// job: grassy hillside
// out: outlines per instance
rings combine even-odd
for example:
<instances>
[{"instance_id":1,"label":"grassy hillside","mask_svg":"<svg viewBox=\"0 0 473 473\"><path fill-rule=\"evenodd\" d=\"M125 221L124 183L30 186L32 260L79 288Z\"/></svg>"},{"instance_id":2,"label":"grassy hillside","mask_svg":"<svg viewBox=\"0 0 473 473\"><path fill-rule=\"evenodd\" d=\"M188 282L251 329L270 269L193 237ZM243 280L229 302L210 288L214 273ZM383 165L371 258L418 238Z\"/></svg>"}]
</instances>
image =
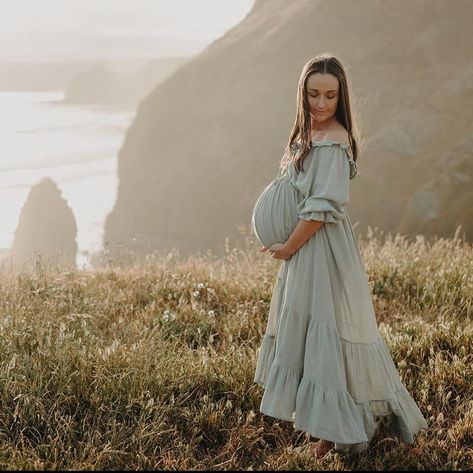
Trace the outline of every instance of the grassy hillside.
<instances>
[{"instance_id":1,"label":"grassy hillside","mask_svg":"<svg viewBox=\"0 0 473 473\"><path fill-rule=\"evenodd\" d=\"M457 238L428 241L422 237L413 242L400 235L393 237L371 229L359 242L368 273L380 329L405 384L428 421L429 428L421 432L413 445L403 444L391 435L388 419L377 432L368 451L357 457L333 453L318 462L305 453L295 454L287 447L304 445L310 440L306 434L294 431L292 424L259 414L262 389L253 382L256 351L264 333L272 288L280 262L258 252L258 245L248 236L245 248L233 248L228 244L225 258L199 254L182 260L177 252L149 257L127 267L111 259L106 270L68 272L38 264L34 271L2 272L0 287L0 469L197 469L217 470L356 469L466 469L473 466L473 353L472 305L473 301L473 252L470 244Z\"/></svg>"}]
</instances>

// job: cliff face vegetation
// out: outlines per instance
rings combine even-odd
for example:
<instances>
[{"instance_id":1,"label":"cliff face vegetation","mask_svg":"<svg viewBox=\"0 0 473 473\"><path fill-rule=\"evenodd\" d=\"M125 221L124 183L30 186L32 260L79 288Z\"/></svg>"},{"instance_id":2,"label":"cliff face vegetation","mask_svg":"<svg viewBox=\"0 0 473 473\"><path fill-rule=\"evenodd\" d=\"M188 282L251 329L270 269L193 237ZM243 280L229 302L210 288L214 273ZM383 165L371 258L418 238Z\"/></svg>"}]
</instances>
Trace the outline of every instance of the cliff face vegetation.
<instances>
[{"instance_id":1,"label":"cliff face vegetation","mask_svg":"<svg viewBox=\"0 0 473 473\"><path fill-rule=\"evenodd\" d=\"M77 243L76 242L77 228L75 219L71 209L54 182L49 178L45 178L32 188L21 211L18 224L15 231L13 244L10 252L15 265L31 266L37 263L38 258L43 259L45 263L72 267L76 266Z\"/></svg>"},{"instance_id":2,"label":"cliff face vegetation","mask_svg":"<svg viewBox=\"0 0 473 473\"><path fill-rule=\"evenodd\" d=\"M319 52L331 52L345 64L354 97L353 107L363 140L358 163L359 175L350 184L349 215L362 232L369 224L390 232L401 231L410 237L418 234L452 236L460 223L468 239L473 238L473 205L472 166L473 109L464 105L473 99L471 22L473 3L469 1L424 0L413 2L382 1L302 0L296 2L274 1L256 1L252 10L240 23L161 83L142 101L119 154L119 190L116 204L106 223L104 242L112 248L117 244L146 252L156 249L165 251L175 246L183 253L210 250L222 252L226 237L239 238L239 225L249 225L255 198L274 176L295 117L297 81L304 63Z\"/></svg>"}]
</instances>

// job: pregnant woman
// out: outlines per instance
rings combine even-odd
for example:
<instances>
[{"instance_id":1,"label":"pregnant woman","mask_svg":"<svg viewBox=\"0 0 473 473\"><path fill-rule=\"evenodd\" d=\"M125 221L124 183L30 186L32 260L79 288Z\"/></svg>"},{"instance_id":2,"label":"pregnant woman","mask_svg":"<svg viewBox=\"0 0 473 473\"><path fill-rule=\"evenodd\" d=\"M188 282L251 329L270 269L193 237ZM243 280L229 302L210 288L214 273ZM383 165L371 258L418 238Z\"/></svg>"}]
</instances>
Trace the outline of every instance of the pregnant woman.
<instances>
[{"instance_id":1,"label":"pregnant woman","mask_svg":"<svg viewBox=\"0 0 473 473\"><path fill-rule=\"evenodd\" d=\"M265 388L259 411L269 416L293 422L295 430L305 431L320 441L310 445L314 455L321 458L333 448L340 451L358 453L366 449L382 416L394 416L395 434L407 443L413 443L415 434L427 425L417 405L403 384L389 352L378 329L365 268L360 256L354 231L345 206L349 199L349 182L357 173L358 148L355 139L346 74L339 60L327 54L322 54L307 62L303 69L298 86L296 119L277 176L264 190L256 202L252 217L252 228L264 251L282 261L272 295L266 332L259 350L254 381Z\"/></svg>"}]
</instances>

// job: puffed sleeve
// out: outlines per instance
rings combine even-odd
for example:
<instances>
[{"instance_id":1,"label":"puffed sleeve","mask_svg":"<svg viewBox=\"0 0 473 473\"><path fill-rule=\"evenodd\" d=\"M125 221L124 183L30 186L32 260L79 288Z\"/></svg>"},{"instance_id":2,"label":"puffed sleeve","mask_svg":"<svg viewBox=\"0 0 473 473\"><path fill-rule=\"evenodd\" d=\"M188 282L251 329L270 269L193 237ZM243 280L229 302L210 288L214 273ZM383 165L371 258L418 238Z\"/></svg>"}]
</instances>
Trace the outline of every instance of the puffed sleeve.
<instances>
[{"instance_id":1,"label":"puffed sleeve","mask_svg":"<svg viewBox=\"0 0 473 473\"><path fill-rule=\"evenodd\" d=\"M301 172L297 180L297 186L304 197L297 207L299 218L305 220L315 220L330 223L337 223L343 219L345 215L344 207L349 200L349 180L353 174L350 159L345 147L335 146L325 146L317 151L318 155L312 155L308 163L307 169Z\"/></svg>"}]
</instances>

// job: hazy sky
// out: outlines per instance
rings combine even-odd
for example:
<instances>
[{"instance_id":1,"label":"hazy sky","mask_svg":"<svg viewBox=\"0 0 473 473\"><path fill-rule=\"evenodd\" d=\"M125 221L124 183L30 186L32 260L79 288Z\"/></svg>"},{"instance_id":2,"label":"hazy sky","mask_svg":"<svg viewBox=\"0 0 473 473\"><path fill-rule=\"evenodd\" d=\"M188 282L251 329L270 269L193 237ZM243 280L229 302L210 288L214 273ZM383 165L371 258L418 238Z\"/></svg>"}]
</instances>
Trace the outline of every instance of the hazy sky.
<instances>
[{"instance_id":1,"label":"hazy sky","mask_svg":"<svg viewBox=\"0 0 473 473\"><path fill-rule=\"evenodd\" d=\"M227 30L241 21L252 8L255 0L0 0L0 61L69 61L89 59L143 58L160 56L189 55L198 53Z\"/></svg>"}]
</instances>

